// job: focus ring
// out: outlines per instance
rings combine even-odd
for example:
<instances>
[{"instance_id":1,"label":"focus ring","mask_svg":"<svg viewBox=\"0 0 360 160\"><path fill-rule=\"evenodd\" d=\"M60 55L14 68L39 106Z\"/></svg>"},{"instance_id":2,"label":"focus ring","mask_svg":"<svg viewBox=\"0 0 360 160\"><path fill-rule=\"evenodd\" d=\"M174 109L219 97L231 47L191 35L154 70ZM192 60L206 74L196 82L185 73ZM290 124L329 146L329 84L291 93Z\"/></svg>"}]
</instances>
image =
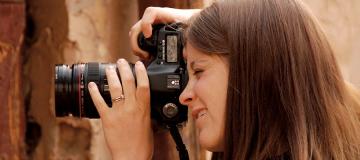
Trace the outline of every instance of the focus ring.
<instances>
[{"instance_id":1,"label":"focus ring","mask_svg":"<svg viewBox=\"0 0 360 160\"><path fill-rule=\"evenodd\" d=\"M100 89L100 74L99 67L100 63L94 62L90 62L85 66L84 77L85 88L84 91L84 107L87 109L83 109L83 116L88 117L99 117L98 113L91 98L90 94L88 90L88 83L90 82L94 82Z\"/></svg>"},{"instance_id":2,"label":"focus ring","mask_svg":"<svg viewBox=\"0 0 360 160\"><path fill-rule=\"evenodd\" d=\"M87 73L87 77L86 75L85 78L86 83L93 82L95 82L98 86L100 81L99 67L99 63L93 62L90 63L89 62L85 70L85 73Z\"/></svg>"}]
</instances>

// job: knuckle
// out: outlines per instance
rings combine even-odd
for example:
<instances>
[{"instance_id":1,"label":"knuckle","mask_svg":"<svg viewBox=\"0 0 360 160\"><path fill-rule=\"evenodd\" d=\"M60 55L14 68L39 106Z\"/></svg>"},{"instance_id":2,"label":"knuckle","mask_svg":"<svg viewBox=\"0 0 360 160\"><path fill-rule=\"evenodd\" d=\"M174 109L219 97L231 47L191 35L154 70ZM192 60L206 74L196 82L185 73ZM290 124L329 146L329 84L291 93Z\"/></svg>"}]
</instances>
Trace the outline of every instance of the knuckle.
<instances>
[{"instance_id":1,"label":"knuckle","mask_svg":"<svg viewBox=\"0 0 360 160\"><path fill-rule=\"evenodd\" d=\"M134 78L131 76L125 76L123 81L125 81L123 82L129 84L130 83L134 83Z\"/></svg>"},{"instance_id":2,"label":"knuckle","mask_svg":"<svg viewBox=\"0 0 360 160\"><path fill-rule=\"evenodd\" d=\"M151 13L151 11L152 13L155 7L149 6L151 7L147 7L144 12L144 15L146 13L147 14Z\"/></svg>"},{"instance_id":3,"label":"knuckle","mask_svg":"<svg viewBox=\"0 0 360 160\"><path fill-rule=\"evenodd\" d=\"M137 89L141 91L149 91L150 89L149 85L147 84L138 84Z\"/></svg>"},{"instance_id":4,"label":"knuckle","mask_svg":"<svg viewBox=\"0 0 360 160\"><path fill-rule=\"evenodd\" d=\"M139 56L141 59L142 56L143 55L136 50L137 51L132 53L136 56Z\"/></svg>"},{"instance_id":5,"label":"knuckle","mask_svg":"<svg viewBox=\"0 0 360 160\"><path fill-rule=\"evenodd\" d=\"M142 29L145 29L148 25L149 23L144 20L143 20L140 25Z\"/></svg>"},{"instance_id":6,"label":"knuckle","mask_svg":"<svg viewBox=\"0 0 360 160\"><path fill-rule=\"evenodd\" d=\"M131 27L130 32L128 33L132 34L138 27L139 23L141 23L141 20L139 21Z\"/></svg>"},{"instance_id":7,"label":"knuckle","mask_svg":"<svg viewBox=\"0 0 360 160\"><path fill-rule=\"evenodd\" d=\"M133 26L130 30L128 36L129 34L129 36L131 39L132 41L134 37L137 32L136 26Z\"/></svg>"},{"instance_id":8,"label":"knuckle","mask_svg":"<svg viewBox=\"0 0 360 160\"><path fill-rule=\"evenodd\" d=\"M121 85L114 85L112 88L115 90L121 90L122 89Z\"/></svg>"}]
</instances>

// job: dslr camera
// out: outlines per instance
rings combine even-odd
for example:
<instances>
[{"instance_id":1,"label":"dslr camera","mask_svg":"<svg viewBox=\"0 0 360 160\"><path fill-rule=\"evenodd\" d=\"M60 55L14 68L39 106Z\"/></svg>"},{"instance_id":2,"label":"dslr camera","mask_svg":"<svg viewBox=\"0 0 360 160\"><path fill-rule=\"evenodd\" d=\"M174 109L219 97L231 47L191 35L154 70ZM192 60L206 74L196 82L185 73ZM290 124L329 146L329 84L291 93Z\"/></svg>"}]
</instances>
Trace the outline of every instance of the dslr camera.
<instances>
[{"instance_id":1,"label":"dslr camera","mask_svg":"<svg viewBox=\"0 0 360 160\"><path fill-rule=\"evenodd\" d=\"M154 25L151 38L145 38L142 33L138 37L138 43L140 48L151 54L151 60L147 63L146 68L150 83L151 111L151 117L159 126L179 125L187 120L187 107L179 104L179 97L186 85L188 80L188 76L186 68L186 64L183 57L182 52L184 44L183 31L183 24L169 24ZM105 72L105 68L110 65L116 67L116 64L108 63L90 62L88 63L81 63L69 65L63 64L59 64L55 66L55 109L57 117L72 116L76 117L99 118L99 115L90 96L88 89L88 83L92 81L96 83L102 96L110 108L112 104L109 89ZM134 72L134 65L130 64L130 65Z\"/></svg>"}]
</instances>

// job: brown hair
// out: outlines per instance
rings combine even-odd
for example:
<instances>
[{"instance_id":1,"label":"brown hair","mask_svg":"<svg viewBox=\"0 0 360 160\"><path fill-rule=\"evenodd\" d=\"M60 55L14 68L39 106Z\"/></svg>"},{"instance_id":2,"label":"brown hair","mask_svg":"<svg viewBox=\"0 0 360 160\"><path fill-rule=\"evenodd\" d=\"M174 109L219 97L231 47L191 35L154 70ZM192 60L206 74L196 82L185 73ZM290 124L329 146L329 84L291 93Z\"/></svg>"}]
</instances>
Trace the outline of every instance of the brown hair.
<instances>
[{"instance_id":1,"label":"brown hair","mask_svg":"<svg viewBox=\"0 0 360 160\"><path fill-rule=\"evenodd\" d=\"M360 159L360 141L359 120L356 116L354 106L359 106L358 102L349 90L342 77L334 57L333 51L316 21L304 5L295 0L236 0L217 2L202 11L192 19L186 34L188 42L201 51L210 54L216 54L228 57L229 67L229 84L228 88L225 131L225 151L221 153L215 153L213 158L220 157L224 159L239 159L244 160L253 159L257 160L287 158L296 160L313 159Z\"/></svg>"}]
</instances>

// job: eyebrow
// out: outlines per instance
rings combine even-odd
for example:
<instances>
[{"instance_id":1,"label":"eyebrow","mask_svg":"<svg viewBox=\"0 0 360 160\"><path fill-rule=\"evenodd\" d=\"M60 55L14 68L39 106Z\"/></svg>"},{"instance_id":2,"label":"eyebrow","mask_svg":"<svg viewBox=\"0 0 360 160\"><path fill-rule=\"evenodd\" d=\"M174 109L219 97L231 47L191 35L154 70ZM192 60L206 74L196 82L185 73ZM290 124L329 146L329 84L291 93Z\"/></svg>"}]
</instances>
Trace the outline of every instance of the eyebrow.
<instances>
[{"instance_id":1,"label":"eyebrow","mask_svg":"<svg viewBox=\"0 0 360 160\"><path fill-rule=\"evenodd\" d=\"M195 64L198 63L203 63L207 61L205 60L194 60L196 61L192 61L190 64L190 68L193 69Z\"/></svg>"}]
</instances>

